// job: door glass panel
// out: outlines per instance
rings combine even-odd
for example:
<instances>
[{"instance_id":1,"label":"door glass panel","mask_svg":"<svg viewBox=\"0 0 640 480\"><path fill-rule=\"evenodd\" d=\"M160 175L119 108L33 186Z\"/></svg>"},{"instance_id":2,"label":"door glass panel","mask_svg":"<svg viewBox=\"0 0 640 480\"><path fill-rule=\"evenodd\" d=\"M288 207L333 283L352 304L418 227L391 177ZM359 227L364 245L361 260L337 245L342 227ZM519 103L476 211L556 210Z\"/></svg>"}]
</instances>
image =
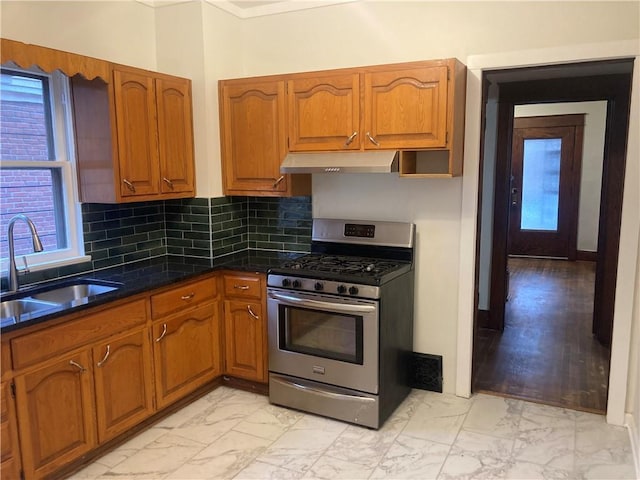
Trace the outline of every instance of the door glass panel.
<instances>
[{"instance_id":1,"label":"door glass panel","mask_svg":"<svg viewBox=\"0 0 640 480\"><path fill-rule=\"evenodd\" d=\"M362 317L286 306L281 306L280 337L280 348L299 353L359 364L363 363L362 351Z\"/></svg>"},{"instance_id":2,"label":"door glass panel","mask_svg":"<svg viewBox=\"0 0 640 480\"><path fill-rule=\"evenodd\" d=\"M521 221L520 230L557 231L558 225L560 168L561 150L561 139L556 137L551 139L524 139Z\"/></svg>"}]
</instances>

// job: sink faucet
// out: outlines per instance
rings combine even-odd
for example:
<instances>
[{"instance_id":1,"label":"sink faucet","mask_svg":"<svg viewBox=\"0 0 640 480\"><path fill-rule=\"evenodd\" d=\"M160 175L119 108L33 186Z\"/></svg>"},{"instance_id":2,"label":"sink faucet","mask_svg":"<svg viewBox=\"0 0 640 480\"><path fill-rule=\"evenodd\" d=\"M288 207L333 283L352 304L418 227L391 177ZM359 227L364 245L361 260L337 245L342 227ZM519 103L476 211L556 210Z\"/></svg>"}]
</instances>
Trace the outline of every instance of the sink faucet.
<instances>
[{"instance_id":1,"label":"sink faucet","mask_svg":"<svg viewBox=\"0 0 640 480\"><path fill-rule=\"evenodd\" d=\"M19 288L18 270L16 264L15 257L14 236L13 231L15 222L22 219L28 226L30 228L34 252L39 252L43 251L43 247L34 224L26 215L18 214L11 218L8 225L8 230L9 262L9 291L16 292ZM26 258L25 261L25 268L21 273L27 273L28 269L26 265Z\"/></svg>"}]
</instances>

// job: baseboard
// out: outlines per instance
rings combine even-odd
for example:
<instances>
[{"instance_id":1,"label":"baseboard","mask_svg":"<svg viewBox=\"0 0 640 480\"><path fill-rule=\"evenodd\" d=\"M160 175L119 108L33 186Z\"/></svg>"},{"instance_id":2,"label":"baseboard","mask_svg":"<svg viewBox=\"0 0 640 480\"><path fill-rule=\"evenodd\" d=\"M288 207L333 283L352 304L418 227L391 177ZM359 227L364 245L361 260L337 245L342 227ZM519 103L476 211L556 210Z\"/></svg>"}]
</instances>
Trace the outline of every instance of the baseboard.
<instances>
[{"instance_id":1,"label":"baseboard","mask_svg":"<svg viewBox=\"0 0 640 480\"><path fill-rule=\"evenodd\" d=\"M597 252L595 251L591 251L577 250L576 255L576 260L581 261L587 261L596 262L597 260Z\"/></svg>"},{"instance_id":2,"label":"baseboard","mask_svg":"<svg viewBox=\"0 0 640 480\"><path fill-rule=\"evenodd\" d=\"M625 416L625 423L628 429L633 456L636 475L636 478L640 478L640 431L636 423L635 418L633 414L627 413Z\"/></svg>"}]
</instances>

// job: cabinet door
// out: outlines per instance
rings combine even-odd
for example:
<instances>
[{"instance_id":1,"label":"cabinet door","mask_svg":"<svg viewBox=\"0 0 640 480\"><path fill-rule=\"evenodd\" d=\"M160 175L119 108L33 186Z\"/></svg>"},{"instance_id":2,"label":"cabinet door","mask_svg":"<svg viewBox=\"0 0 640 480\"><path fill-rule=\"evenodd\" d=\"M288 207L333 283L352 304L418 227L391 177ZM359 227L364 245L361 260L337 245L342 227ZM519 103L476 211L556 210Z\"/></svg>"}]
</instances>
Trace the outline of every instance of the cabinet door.
<instances>
[{"instance_id":1,"label":"cabinet door","mask_svg":"<svg viewBox=\"0 0 640 480\"><path fill-rule=\"evenodd\" d=\"M287 86L289 137L289 151L296 151L359 150L361 145L360 122L360 104L359 73L315 77L295 77L288 81Z\"/></svg>"},{"instance_id":2,"label":"cabinet door","mask_svg":"<svg viewBox=\"0 0 640 480\"><path fill-rule=\"evenodd\" d=\"M238 377L261 382L266 381L266 326L264 313L261 302L237 300L225 300L225 343L226 373Z\"/></svg>"},{"instance_id":3,"label":"cabinet door","mask_svg":"<svg viewBox=\"0 0 640 480\"><path fill-rule=\"evenodd\" d=\"M154 194L159 193L159 167L155 93L154 79L141 73L124 69L114 71L114 87L120 182L120 193L123 198Z\"/></svg>"},{"instance_id":4,"label":"cabinet door","mask_svg":"<svg viewBox=\"0 0 640 480\"><path fill-rule=\"evenodd\" d=\"M194 181L194 163L191 90L189 80L183 79L170 80L159 77L156 81L156 90L158 121L158 136L160 171L160 192L166 195L195 192Z\"/></svg>"},{"instance_id":5,"label":"cabinet door","mask_svg":"<svg viewBox=\"0 0 640 480\"><path fill-rule=\"evenodd\" d=\"M15 377L18 424L23 462L26 478L42 478L69 462L91 450L96 444L94 397L90 352L84 351L77 354L66 356L47 363L42 368Z\"/></svg>"},{"instance_id":6,"label":"cabinet door","mask_svg":"<svg viewBox=\"0 0 640 480\"><path fill-rule=\"evenodd\" d=\"M286 153L285 108L284 81L256 83L237 83L223 84L221 88L221 136L225 194L254 192L258 195L286 193L288 178L280 174L280 165Z\"/></svg>"},{"instance_id":7,"label":"cabinet door","mask_svg":"<svg viewBox=\"0 0 640 480\"><path fill-rule=\"evenodd\" d=\"M384 72L371 72L364 75L365 136L363 140L365 149L387 148L424 148L445 147L447 138L447 66L434 66Z\"/></svg>"},{"instance_id":8,"label":"cabinet door","mask_svg":"<svg viewBox=\"0 0 640 480\"><path fill-rule=\"evenodd\" d=\"M153 325L155 374L156 378L156 396L159 409L166 406L211 380L221 373L221 355L219 325L219 302L202 305L186 314L171 317L164 322L160 321Z\"/></svg>"},{"instance_id":9,"label":"cabinet door","mask_svg":"<svg viewBox=\"0 0 640 480\"><path fill-rule=\"evenodd\" d=\"M15 407L15 402L11 393L10 382L8 381L0 384L0 399L1 411L0 426L1 430L0 447L0 478L7 479L19 479L21 467L20 460L20 455L18 449L18 438Z\"/></svg>"},{"instance_id":10,"label":"cabinet door","mask_svg":"<svg viewBox=\"0 0 640 480\"><path fill-rule=\"evenodd\" d=\"M153 414L153 386L151 346L147 329L142 329L119 338L112 339L94 347L93 351L98 437L101 443L119 434Z\"/></svg>"}]
</instances>

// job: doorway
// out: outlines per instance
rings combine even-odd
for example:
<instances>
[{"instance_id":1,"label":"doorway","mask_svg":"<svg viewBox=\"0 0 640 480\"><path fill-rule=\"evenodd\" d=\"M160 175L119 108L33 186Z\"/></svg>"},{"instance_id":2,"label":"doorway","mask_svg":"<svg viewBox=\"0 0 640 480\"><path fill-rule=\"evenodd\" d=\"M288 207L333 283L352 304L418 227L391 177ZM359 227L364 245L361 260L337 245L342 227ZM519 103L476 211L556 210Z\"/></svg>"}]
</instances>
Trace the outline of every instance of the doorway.
<instances>
[{"instance_id":1,"label":"doorway","mask_svg":"<svg viewBox=\"0 0 640 480\"><path fill-rule=\"evenodd\" d=\"M600 188L601 194L594 273L595 293L593 297L593 329L597 336L599 323L605 326L598 338L605 348L610 345L611 333L607 333L607 326L612 327L621 212L621 204L631 78L633 61L600 62L504 71L485 72L483 80L483 119L485 126L482 142L482 176L480 186L478 265L479 297L477 319L474 330L474 350L472 374L474 389L478 378L478 371L488 347L480 336L482 327L492 329L499 336L503 333L509 288L508 265L510 214L513 199L511 161L516 133L514 129L514 110L516 105L527 103L575 102L601 100L607 102L607 112L603 174ZM538 401L558 404L549 398L537 398ZM488 248L481 241L488 238L492 239ZM486 304L482 304L482 289L486 292ZM569 258L570 253L550 255ZM490 223L483 218L490 211ZM487 147L494 143L494 151L490 152ZM486 233L487 224L490 224L490 235ZM551 314L545 314L544 319L550 318ZM493 110L494 119L489 118Z\"/></svg>"},{"instance_id":2,"label":"doorway","mask_svg":"<svg viewBox=\"0 0 640 480\"><path fill-rule=\"evenodd\" d=\"M508 255L553 257L575 260L578 222L582 157L582 146L585 114L514 117L511 165L511 203L509 215Z\"/></svg>"}]
</instances>

